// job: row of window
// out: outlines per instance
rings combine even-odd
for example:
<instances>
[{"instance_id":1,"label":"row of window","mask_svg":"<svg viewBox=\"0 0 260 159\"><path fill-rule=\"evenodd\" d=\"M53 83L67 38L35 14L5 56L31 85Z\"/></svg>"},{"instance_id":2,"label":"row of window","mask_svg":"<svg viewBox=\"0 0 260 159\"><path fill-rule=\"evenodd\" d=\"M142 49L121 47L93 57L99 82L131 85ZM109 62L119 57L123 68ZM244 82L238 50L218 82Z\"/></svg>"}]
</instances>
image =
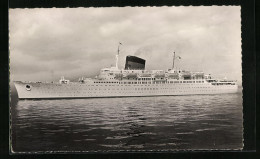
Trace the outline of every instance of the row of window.
<instances>
[{"instance_id":1,"label":"row of window","mask_svg":"<svg viewBox=\"0 0 260 159\"><path fill-rule=\"evenodd\" d=\"M140 91L139 89L133 92L132 91L130 92L122 92L120 91L115 93L123 94L122 93L132 94L130 93L157 93L155 94L162 93L173 93L188 92L193 93L189 91L191 90L178 90L178 92L174 92L164 91L166 90L162 91L163 90L159 91L161 90L155 92L153 91L149 91L149 89L146 89L150 92L142 92L142 90ZM108 94L113 95L111 94L116 92L97 92L93 91L89 92L80 92L76 91L78 92L70 92L75 94L66 94L65 96L76 96L80 95L77 93L86 94L88 96L93 96L93 94L99 93L99 95L104 94ZM209 92L214 92L219 90L209 89L211 90L195 90L201 92L203 91L206 92L204 91ZM57 94L57 96L63 96L65 95L63 94ZM43 92L46 93L54 93L52 92Z\"/></svg>"},{"instance_id":2,"label":"row of window","mask_svg":"<svg viewBox=\"0 0 260 159\"><path fill-rule=\"evenodd\" d=\"M235 85L235 83L212 83L212 85Z\"/></svg>"},{"instance_id":3,"label":"row of window","mask_svg":"<svg viewBox=\"0 0 260 159\"><path fill-rule=\"evenodd\" d=\"M204 83L204 81L169 81L171 82L167 82L170 83Z\"/></svg>"},{"instance_id":4,"label":"row of window","mask_svg":"<svg viewBox=\"0 0 260 159\"><path fill-rule=\"evenodd\" d=\"M107 83L122 84L157 84L172 83L204 83L204 81L166 81L168 82L164 81L160 81L156 82L155 81L151 82L143 82L137 81L139 82L135 81L137 82L114 82L112 81L108 82L103 81L99 82L93 82L96 83Z\"/></svg>"},{"instance_id":5,"label":"row of window","mask_svg":"<svg viewBox=\"0 0 260 159\"><path fill-rule=\"evenodd\" d=\"M93 91L100 90L98 91L111 90L119 90L117 91L124 90L167 90L178 89L178 90L182 89L186 90L184 89L191 89L206 88L211 88L209 87L178 87L174 88L133 88L135 89L129 88L124 88L118 89L120 88L103 89L94 89L88 88L90 89L84 89L87 90ZM77 92L73 92L76 93L82 93L82 91L75 91ZM63 93L61 92L52 92L55 93ZM84 93L86 93L85 91Z\"/></svg>"}]
</instances>

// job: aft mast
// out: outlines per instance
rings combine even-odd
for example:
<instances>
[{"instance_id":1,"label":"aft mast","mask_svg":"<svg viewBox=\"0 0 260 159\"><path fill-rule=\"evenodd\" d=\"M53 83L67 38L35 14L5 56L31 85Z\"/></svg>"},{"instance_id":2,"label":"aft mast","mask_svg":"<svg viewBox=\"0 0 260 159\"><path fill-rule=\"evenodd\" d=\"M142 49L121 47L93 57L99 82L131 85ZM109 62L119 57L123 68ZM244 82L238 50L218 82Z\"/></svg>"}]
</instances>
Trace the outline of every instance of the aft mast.
<instances>
[{"instance_id":1,"label":"aft mast","mask_svg":"<svg viewBox=\"0 0 260 159\"><path fill-rule=\"evenodd\" d=\"M175 57L175 52L173 52L174 56L173 54L173 60L172 71L174 69L174 65Z\"/></svg>"},{"instance_id":2,"label":"aft mast","mask_svg":"<svg viewBox=\"0 0 260 159\"><path fill-rule=\"evenodd\" d=\"M175 57L177 56L175 56L175 52L173 52L174 56L173 54L173 61L172 70L174 70L174 66L175 60L177 57L177 59L181 59L181 57L179 56Z\"/></svg>"}]
</instances>

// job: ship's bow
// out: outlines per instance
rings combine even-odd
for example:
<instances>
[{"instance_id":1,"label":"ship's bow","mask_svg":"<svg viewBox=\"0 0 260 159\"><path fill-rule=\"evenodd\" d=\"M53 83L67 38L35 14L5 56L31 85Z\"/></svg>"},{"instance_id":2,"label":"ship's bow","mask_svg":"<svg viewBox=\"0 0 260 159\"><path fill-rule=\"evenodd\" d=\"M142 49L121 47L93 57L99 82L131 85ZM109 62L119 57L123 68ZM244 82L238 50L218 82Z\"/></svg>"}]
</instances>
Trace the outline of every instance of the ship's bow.
<instances>
[{"instance_id":1,"label":"ship's bow","mask_svg":"<svg viewBox=\"0 0 260 159\"><path fill-rule=\"evenodd\" d=\"M31 91L31 85L28 83L23 82L19 81L14 81L14 84L17 91L18 97L20 99L32 98L32 94L33 94Z\"/></svg>"}]
</instances>

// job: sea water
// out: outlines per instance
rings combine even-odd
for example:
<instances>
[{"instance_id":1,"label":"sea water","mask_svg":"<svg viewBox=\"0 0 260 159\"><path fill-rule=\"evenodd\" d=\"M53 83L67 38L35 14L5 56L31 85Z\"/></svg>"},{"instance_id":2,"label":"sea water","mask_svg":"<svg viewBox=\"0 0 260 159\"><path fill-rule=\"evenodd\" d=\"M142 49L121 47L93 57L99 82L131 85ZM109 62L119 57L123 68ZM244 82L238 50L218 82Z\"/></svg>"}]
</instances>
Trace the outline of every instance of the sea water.
<instances>
[{"instance_id":1,"label":"sea water","mask_svg":"<svg viewBox=\"0 0 260 159\"><path fill-rule=\"evenodd\" d=\"M243 137L242 92L234 94L202 95L174 96L142 97L108 98L100 98L49 100L18 100L13 97L11 103L11 144L13 152L28 152L67 151L71 152L76 151L88 152L99 151L140 151L162 151L193 150L212 150L241 149L243 145L242 141Z\"/></svg>"}]
</instances>

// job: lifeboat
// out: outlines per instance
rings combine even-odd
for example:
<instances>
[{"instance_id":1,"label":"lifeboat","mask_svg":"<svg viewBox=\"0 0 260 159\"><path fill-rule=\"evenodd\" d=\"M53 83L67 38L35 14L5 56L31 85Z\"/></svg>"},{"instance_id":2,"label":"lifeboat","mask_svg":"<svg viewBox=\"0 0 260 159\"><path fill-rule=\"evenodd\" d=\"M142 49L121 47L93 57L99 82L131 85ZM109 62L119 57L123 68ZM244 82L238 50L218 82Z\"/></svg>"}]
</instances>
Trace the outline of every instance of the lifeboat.
<instances>
[{"instance_id":1,"label":"lifeboat","mask_svg":"<svg viewBox=\"0 0 260 159\"><path fill-rule=\"evenodd\" d=\"M138 77L151 77L151 74L149 73L143 73L138 75L140 76Z\"/></svg>"},{"instance_id":2,"label":"lifeboat","mask_svg":"<svg viewBox=\"0 0 260 159\"><path fill-rule=\"evenodd\" d=\"M127 78L137 78L137 73L130 73L125 76Z\"/></svg>"},{"instance_id":3,"label":"lifeboat","mask_svg":"<svg viewBox=\"0 0 260 159\"><path fill-rule=\"evenodd\" d=\"M119 73L117 74L115 74L115 79L122 79L123 78L123 74Z\"/></svg>"},{"instance_id":4,"label":"lifeboat","mask_svg":"<svg viewBox=\"0 0 260 159\"><path fill-rule=\"evenodd\" d=\"M179 77L178 73L170 73L166 76L169 78L176 79L180 78Z\"/></svg>"},{"instance_id":5,"label":"lifeboat","mask_svg":"<svg viewBox=\"0 0 260 159\"><path fill-rule=\"evenodd\" d=\"M184 72L183 71L182 76L185 80L190 80L192 76L190 72Z\"/></svg>"},{"instance_id":6,"label":"lifeboat","mask_svg":"<svg viewBox=\"0 0 260 159\"><path fill-rule=\"evenodd\" d=\"M198 79L204 78L204 73L195 73L194 76L197 80Z\"/></svg>"},{"instance_id":7,"label":"lifeboat","mask_svg":"<svg viewBox=\"0 0 260 159\"><path fill-rule=\"evenodd\" d=\"M157 73L153 76L156 78L165 78L165 74L163 73Z\"/></svg>"}]
</instances>

